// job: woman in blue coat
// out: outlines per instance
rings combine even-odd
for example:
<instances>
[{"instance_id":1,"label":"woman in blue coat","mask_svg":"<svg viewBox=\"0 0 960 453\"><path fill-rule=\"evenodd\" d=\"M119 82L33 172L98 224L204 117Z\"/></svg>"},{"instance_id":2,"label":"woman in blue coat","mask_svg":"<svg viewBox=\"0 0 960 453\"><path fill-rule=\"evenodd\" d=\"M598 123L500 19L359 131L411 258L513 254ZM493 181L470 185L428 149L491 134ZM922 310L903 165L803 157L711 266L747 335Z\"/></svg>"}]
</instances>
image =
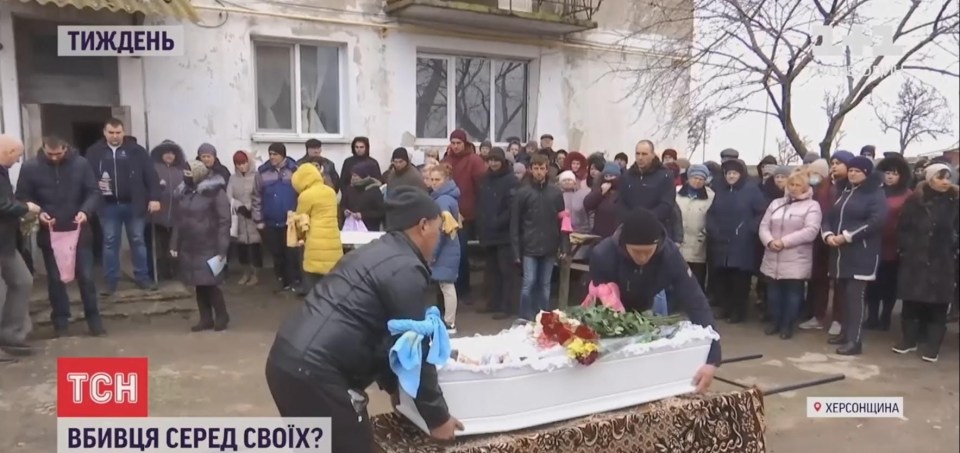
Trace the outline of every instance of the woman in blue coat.
<instances>
[{"instance_id":1,"label":"woman in blue coat","mask_svg":"<svg viewBox=\"0 0 960 453\"><path fill-rule=\"evenodd\" d=\"M710 251L711 280L719 303L730 323L741 323L746 317L749 304L748 298L753 274L757 271L758 263L755 251L760 223L765 211L767 203L758 185L749 181L746 164L738 159L725 161L721 166L723 180L718 183L714 200L707 213L706 226L708 244Z\"/></svg>"},{"instance_id":2,"label":"woman in blue coat","mask_svg":"<svg viewBox=\"0 0 960 453\"><path fill-rule=\"evenodd\" d=\"M460 243L457 236L460 225L459 199L460 191L451 177L451 168L446 165L438 165L431 168L428 172L428 179L432 189L431 195L441 209L443 224L439 242L435 250L431 267L432 279L437 282L443 299L444 309L444 319L448 332L456 333L455 323L457 307L457 295L455 285L458 277L461 252Z\"/></svg>"},{"instance_id":3,"label":"woman in blue coat","mask_svg":"<svg viewBox=\"0 0 960 453\"><path fill-rule=\"evenodd\" d=\"M868 283L875 280L881 249L882 231L886 217L887 207L881 179L873 170L873 162L869 159L858 155L847 163L847 181L830 210L823 215L822 238L829 248L828 274L834 281L834 291L843 302L842 312L843 323L841 333L830 338L828 342L839 346L836 353L840 355L859 355L862 351L862 326L865 290Z\"/></svg>"}]
</instances>

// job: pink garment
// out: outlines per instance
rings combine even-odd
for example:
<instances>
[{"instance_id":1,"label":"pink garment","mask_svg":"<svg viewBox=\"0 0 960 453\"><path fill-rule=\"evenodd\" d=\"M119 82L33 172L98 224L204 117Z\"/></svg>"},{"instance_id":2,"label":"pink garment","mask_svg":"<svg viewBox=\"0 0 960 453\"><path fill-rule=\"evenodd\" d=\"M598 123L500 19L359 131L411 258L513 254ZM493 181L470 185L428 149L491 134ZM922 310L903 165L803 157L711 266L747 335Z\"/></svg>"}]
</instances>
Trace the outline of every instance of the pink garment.
<instances>
[{"instance_id":1,"label":"pink garment","mask_svg":"<svg viewBox=\"0 0 960 453\"><path fill-rule=\"evenodd\" d=\"M350 216L345 219L344 224L342 231L348 231L367 232L367 229L365 225L362 221Z\"/></svg>"},{"instance_id":2,"label":"pink garment","mask_svg":"<svg viewBox=\"0 0 960 453\"><path fill-rule=\"evenodd\" d=\"M565 233L571 233L574 231L572 225L570 213L567 209L559 213L558 215L561 221L561 231Z\"/></svg>"},{"instance_id":3,"label":"pink garment","mask_svg":"<svg viewBox=\"0 0 960 453\"><path fill-rule=\"evenodd\" d=\"M616 283L608 283L597 285L590 281L588 293L581 305L584 308L591 308L599 301L601 305L605 306L618 312L625 312L620 296L619 288Z\"/></svg>"},{"instance_id":4,"label":"pink garment","mask_svg":"<svg viewBox=\"0 0 960 453\"><path fill-rule=\"evenodd\" d=\"M62 232L50 230L50 240L51 246L60 276L60 280L64 283L68 283L75 280L76 252L81 228L79 225L75 230Z\"/></svg>"},{"instance_id":5,"label":"pink garment","mask_svg":"<svg viewBox=\"0 0 960 453\"><path fill-rule=\"evenodd\" d=\"M772 201L762 219L759 230L759 238L765 249L760 271L766 276L780 280L785 279L806 280L810 279L813 262L813 242L819 239L822 215L819 203L812 198L812 189L800 199L791 199L789 195ZM773 241L779 239L785 247L780 251L772 250L768 245Z\"/></svg>"}]
</instances>

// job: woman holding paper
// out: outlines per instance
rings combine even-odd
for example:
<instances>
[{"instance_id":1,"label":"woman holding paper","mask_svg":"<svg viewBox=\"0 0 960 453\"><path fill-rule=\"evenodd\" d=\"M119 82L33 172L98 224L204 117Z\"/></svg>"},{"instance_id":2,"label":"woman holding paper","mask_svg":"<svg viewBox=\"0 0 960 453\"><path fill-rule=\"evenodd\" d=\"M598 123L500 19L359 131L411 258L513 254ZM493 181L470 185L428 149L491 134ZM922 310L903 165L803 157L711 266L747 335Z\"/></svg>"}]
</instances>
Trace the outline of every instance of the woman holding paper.
<instances>
[{"instance_id":1,"label":"woman holding paper","mask_svg":"<svg viewBox=\"0 0 960 453\"><path fill-rule=\"evenodd\" d=\"M226 182L221 175L213 173L200 161L192 161L189 170L184 172L184 181L176 190L176 199L180 215L175 224L171 242L173 249L169 252L180 261L180 277L184 285L195 286L200 321L190 329L196 331L212 330L221 331L226 329L229 319L223 294L219 286L224 280L223 268L225 264L230 241L230 230L231 220L230 205L226 192Z\"/></svg>"}]
</instances>

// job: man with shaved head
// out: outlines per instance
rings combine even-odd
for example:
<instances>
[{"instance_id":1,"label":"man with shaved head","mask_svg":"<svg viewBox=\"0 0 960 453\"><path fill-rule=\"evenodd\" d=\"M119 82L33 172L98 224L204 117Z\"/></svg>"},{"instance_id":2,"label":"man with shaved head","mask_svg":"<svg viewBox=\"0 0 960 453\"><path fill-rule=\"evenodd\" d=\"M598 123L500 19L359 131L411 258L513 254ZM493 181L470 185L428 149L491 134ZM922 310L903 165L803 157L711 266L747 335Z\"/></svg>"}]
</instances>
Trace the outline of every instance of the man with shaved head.
<instances>
[{"instance_id":1,"label":"man with shaved head","mask_svg":"<svg viewBox=\"0 0 960 453\"><path fill-rule=\"evenodd\" d=\"M20 234L21 218L29 214L36 216L40 211L40 207L32 202L23 203L16 200L8 169L19 161L23 153L23 143L17 138L7 135L0 135L0 275L7 290L0 294L0 352L0 363L13 361L4 354L24 356L32 353L25 340L31 328L29 313L29 297L32 286L32 276L17 248L17 238Z\"/></svg>"}]
</instances>

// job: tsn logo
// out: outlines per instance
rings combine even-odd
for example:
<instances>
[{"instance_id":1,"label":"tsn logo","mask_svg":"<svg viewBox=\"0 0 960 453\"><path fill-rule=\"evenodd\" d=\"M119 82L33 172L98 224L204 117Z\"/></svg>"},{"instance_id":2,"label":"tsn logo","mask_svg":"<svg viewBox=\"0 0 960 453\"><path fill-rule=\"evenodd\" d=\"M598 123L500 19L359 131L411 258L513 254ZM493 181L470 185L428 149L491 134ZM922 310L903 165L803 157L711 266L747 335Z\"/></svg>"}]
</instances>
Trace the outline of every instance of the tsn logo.
<instances>
[{"instance_id":1,"label":"tsn logo","mask_svg":"<svg viewBox=\"0 0 960 453\"><path fill-rule=\"evenodd\" d=\"M127 357L96 358L84 357L59 357L57 364L57 417L146 417L148 413L148 359Z\"/></svg>"}]
</instances>

